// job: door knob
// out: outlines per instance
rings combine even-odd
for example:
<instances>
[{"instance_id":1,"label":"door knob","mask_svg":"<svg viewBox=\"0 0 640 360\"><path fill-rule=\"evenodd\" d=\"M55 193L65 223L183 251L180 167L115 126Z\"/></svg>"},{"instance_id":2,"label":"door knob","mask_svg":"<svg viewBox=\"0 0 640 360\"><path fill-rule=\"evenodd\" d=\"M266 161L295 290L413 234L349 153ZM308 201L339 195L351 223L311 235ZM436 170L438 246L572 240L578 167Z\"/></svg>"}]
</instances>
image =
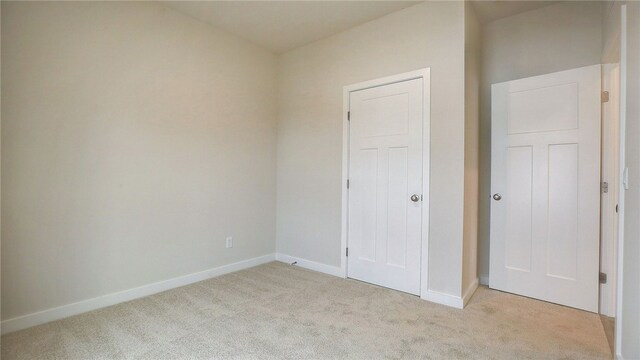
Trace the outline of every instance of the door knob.
<instances>
[{"instance_id":1,"label":"door knob","mask_svg":"<svg viewBox=\"0 0 640 360\"><path fill-rule=\"evenodd\" d=\"M420 198L417 194L413 194L411 197L411 199L413 202L417 202L421 199Z\"/></svg>"},{"instance_id":2,"label":"door knob","mask_svg":"<svg viewBox=\"0 0 640 360\"><path fill-rule=\"evenodd\" d=\"M501 194L497 193L493 195L493 199L497 201L500 201L502 198Z\"/></svg>"}]
</instances>

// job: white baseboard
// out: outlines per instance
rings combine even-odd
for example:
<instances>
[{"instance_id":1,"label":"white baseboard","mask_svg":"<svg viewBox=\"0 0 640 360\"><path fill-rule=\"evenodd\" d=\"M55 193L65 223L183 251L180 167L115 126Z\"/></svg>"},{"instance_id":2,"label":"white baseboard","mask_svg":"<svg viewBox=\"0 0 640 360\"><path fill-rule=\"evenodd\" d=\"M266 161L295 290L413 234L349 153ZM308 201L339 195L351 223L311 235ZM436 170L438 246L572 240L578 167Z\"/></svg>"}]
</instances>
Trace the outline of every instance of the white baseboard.
<instances>
[{"instance_id":1,"label":"white baseboard","mask_svg":"<svg viewBox=\"0 0 640 360\"><path fill-rule=\"evenodd\" d=\"M423 299L432 302L460 309L464 308L464 302L461 297L439 292L431 290L427 290L421 297Z\"/></svg>"},{"instance_id":2,"label":"white baseboard","mask_svg":"<svg viewBox=\"0 0 640 360\"><path fill-rule=\"evenodd\" d=\"M4 334L24 329L56 320L124 302L147 296L229 273L249 268L266 263L270 262L275 260L275 253L266 255L221 266L203 271L174 278L115 293L109 294L86 300L6 320L0 322L1 334Z\"/></svg>"},{"instance_id":3,"label":"white baseboard","mask_svg":"<svg viewBox=\"0 0 640 360\"><path fill-rule=\"evenodd\" d=\"M469 286L464 293L462 297L463 303L463 308L465 307L477 289L479 285L479 280L477 277Z\"/></svg>"},{"instance_id":4,"label":"white baseboard","mask_svg":"<svg viewBox=\"0 0 640 360\"><path fill-rule=\"evenodd\" d=\"M464 293L462 297L430 290L428 290L422 294L421 298L428 301L460 309L464 308L475 292L478 287L479 281L478 279L475 279L469 286Z\"/></svg>"},{"instance_id":5,"label":"white baseboard","mask_svg":"<svg viewBox=\"0 0 640 360\"><path fill-rule=\"evenodd\" d=\"M344 277L342 271L340 267L328 265L312 261L283 254L279 253L276 253L275 257L277 261L286 263L291 264L295 262L297 266L311 270L343 278Z\"/></svg>"},{"instance_id":6,"label":"white baseboard","mask_svg":"<svg viewBox=\"0 0 640 360\"><path fill-rule=\"evenodd\" d=\"M489 284L489 275L480 275L479 277L479 281L480 285L483 285L488 286Z\"/></svg>"}]
</instances>

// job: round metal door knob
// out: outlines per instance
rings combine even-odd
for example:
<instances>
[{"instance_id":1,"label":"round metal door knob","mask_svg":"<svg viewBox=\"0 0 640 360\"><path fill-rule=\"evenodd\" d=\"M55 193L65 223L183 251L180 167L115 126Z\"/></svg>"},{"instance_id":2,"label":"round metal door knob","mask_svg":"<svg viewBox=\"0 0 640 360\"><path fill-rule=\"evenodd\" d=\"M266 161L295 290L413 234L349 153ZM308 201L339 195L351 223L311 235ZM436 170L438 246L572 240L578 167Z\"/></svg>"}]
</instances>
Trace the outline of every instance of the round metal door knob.
<instances>
[{"instance_id":1,"label":"round metal door knob","mask_svg":"<svg viewBox=\"0 0 640 360\"><path fill-rule=\"evenodd\" d=\"M414 194L411 196L411 200L414 202L418 202L420 198L418 195Z\"/></svg>"},{"instance_id":2,"label":"round metal door knob","mask_svg":"<svg viewBox=\"0 0 640 360\"><path fill-rule=\"evenodd\" d=\"M502 198L501 194L497 193L493 195L493 199L497 201L500 201Z\"/></svg>"}]
</instances>

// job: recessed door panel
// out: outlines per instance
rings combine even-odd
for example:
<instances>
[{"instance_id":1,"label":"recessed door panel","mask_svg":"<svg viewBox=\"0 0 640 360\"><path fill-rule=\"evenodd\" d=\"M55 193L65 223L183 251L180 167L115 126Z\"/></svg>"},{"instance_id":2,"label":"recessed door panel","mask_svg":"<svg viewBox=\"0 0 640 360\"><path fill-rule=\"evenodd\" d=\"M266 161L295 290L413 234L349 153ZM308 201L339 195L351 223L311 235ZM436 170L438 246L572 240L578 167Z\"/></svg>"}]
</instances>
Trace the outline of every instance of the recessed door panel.
<instances>
[{"instance_id":1,"label":"recessed door panel","mask_svg":"<svg viewBox=\"0 0 640 360\"><path fill-rule=\"evenodd\" d=\"M406 264L407 238L407 222L408 204L410 195L408 189L408 147L389 148L389 181L387 227L386 263L389 265L405 268Z\"/></svg>"},{"instance_id":2,"label":"recessed door panel","mask_svg":"<svg viewBox=\"0 0 640 360\"><path fill-rule=\"evenodd\" d=\"M507 193L514 195L505 198L507 208L506 237L506 266L512 269L527 272L531 271L532 241L532 192L533 162L531 145L507 148Z\"/></svg>"},{"instance_id":3,"label":"recessed door panel","mask_svg":"<svg viewBox=\"0 0 640 360\"><path fill-rule=\"evenodd\" d=\"M358 255L361 260L376 262L376 245L378 237L377 220L378 207L377 204L378 155L378 149L364 149L360 150L359 158L362 168L362 201L363 205L372 211L358 213L361 218L362 240L361 251Z\"/></svg>"},{"instance_id":4,"label":"recessed door panel","mask_svg":"<svg viewBox=\"0 0 640 360\"><path fill-rule=\"evenodd\" d=\"M561 130L576 129L578 125L578 83L568 83L539 88L536 87L519 91L510 92L509 96L508 133L513 134L533 132Z\"/></svg>"},{"instance_id":5,"label":"recessed door panel","mask_svg":"<svg viewBox=\"0 0 640 360\"><path fill-rule=\"evenodd\" d=\"M550 144L549 149L549 168L548 175L549 179L548 208L547 275L572 280L576 279L577 266L578 220L579 209L578 198L578 144Z\"/></svg>"}]
</instances>

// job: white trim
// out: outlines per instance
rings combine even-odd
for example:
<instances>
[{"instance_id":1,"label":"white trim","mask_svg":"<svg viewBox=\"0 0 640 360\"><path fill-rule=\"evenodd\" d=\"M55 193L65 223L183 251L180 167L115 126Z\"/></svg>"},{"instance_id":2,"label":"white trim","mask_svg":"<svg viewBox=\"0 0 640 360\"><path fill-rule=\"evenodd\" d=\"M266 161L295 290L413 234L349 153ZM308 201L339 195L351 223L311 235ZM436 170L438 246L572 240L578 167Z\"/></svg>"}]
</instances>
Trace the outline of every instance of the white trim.
<instances>
[{"instance_id":1,"label":"white trim","mask_svg":"<svg viewBox=\"0 0 640 360\"><path fill-rule=\"evenodd\" d=\"M617 272L616 259L617 247L618 213L615 208L619 203L619 143L619 63L608 63L602 65L602 90L610 92L610 100L602 105L602 155L601 180L609 183L609 193L601 193L600 240L601 245L600 252L600 271L607 273L607 284L600 284L599 303L599 313L609 317L615 317L616 299L616 280Z\"/></svg>"},{"instance_id":2,"label":"white trim","mask_svg":"<svg viewBox=\"0 0 640 360\"><path fill-rule=\"evenodd\" d=\"M350 140L348 112L350 108L349 99L349 92L345 87L343 90L343 138L342 151L341 198L341 232L340 263L341 275L343 278L347 278L347 258L346 254L348 233L348 194L347 183L349 176L348 167L349 169L349 138Z\"/></svg>"},{"instance_id":3,"label":"white trim","mask_svg":"<svg viewBox=\"0 0 640 360\"><path fill-rule=\"evenodd\" d=\"M426 290L421 297L423 299L432 302L447 306L453 307L459 309L463 309L464 305L464 301L462 297L456 296L435 291L431 290Z\"/></svg>"},{"instance_id":4,"label":"white trim","mask_svg":"<svg viewBox=\"0 0 640 360\"><path fill-rule=\"evenodd\" d=\"M439 292L431 290L426 290L425 296L420 296L425 300L444 305L460 309L463 309L468 303L477 289L479 285L479 280L477 277L468 287L464 292L463 296L461 297Z\"/></svg>"},{"instance_id":5,"label":"white trim","mask_svg":"<svg viewBox=\"0 0 640 360\"><path fill-rule=\"evenodd\" d=\"M403 73L375 79L344 86L344 90L347 94L350 92L376 87L387 85L404 81L423 78L424 79L429 79L430 68L425 68L417 70Z\"/></svg>"},{"instance_id":6,"label":"white trim","mask_svg":"<svg viewBox=\"0 0 640 360\"><path fill-rule=\"evenodd\" d=\"M619 144L620 148L619 157L620 165L619 169L620 173L619 178L619 203L618 226L617 274L616 295L615 346L615 353L618 358L622 359L622 324L624 320L622 316L623 283L624 237L625 203L624 173L626 166L625 146L626 128L626 118L627 86L626 82L627 74L627 4L621 5L620 32L620 70L619 74L620 78L619 103L620 108L619 113L619 125L620 135Z\"/></svg>"},{"instance_id":7,"label":"white trim","mask_svg":"<svg viewBox=\"0 0 640 360\"><path fill-rule=\"evenodd\" d=\"M423 171L423 178L422 191L423 195L422 210L422 238L421 261L421 298L424 298L425 293L429 288L429 252L430 212L430 183L431 130L431 118L430 114L431 110L431 91L430 68L425 68L422 73L423 81Z\"/></svg>"},{"instance_id":8,"label":"white trim","mask_svg":"<svg viewBox=\"0 0 640 360\"><path fill-rule=\"evenodd\" d=\"M480 275L479 278L479 284L482 285L488 286L489 284L490 279L489 275Z\"/></svg>"},{"instance_id":9,"label":"white trim","mask_svg":"<svg viewBox=\"0 0 640 360\"><path fill-rule=\"evenodd\" d=\"M211 278L264 264L275 260L275 254L270 254L245 260L195 273L190 274L142 286L81 301L2 321L0 324L2 335L60 319L136 299L201 281Z\"/></svg>"},{"instance_id":10,"label":"white trim","mask_svg":"<svg viewBox=\"0 0 640 360\"><path fill-rule=\"evenodd\" d=\"M422 191L423 195L422 208L422 239L421 262L421 291L420 295L422 299L427 299L428 279L429 212L430 196L430 125L431 93L430 67L418 70L349 85L343 88L343 134L342 169L341 244L341 257L340 276L346 278L348 273L346 251L348 243L348 193L346 185L349 176L348 172L349 162L349 123L347 115L350 108L349 97L350 92L415 79L423 79L423 178Z\"/></svg>"},{"instance_id":11,"label":"white trim","mask_svg":"<svg viewBox=\"0 0 640 360\"><path fill-rule=\"evenodd\" d=\"M291 264L296 263L295 265L306 269L315 271L342 278L343 276L341 267L333 266L316 262L309 260L288 255L279 253L274 256L276 260L284 263Z\"/></svg>"},{"instance_id":12,"label":"white trim","mask_svg":"<svg viewBox=\"0 0 640 360\"><path fill-rule=\"evenodd\" d=\"M479 285L479 280L477 277L469 286L464 293L462 297L463 304L463 308L468 304L469 300L470 300L477 289Z\"/></svg>"}]
</instances>

